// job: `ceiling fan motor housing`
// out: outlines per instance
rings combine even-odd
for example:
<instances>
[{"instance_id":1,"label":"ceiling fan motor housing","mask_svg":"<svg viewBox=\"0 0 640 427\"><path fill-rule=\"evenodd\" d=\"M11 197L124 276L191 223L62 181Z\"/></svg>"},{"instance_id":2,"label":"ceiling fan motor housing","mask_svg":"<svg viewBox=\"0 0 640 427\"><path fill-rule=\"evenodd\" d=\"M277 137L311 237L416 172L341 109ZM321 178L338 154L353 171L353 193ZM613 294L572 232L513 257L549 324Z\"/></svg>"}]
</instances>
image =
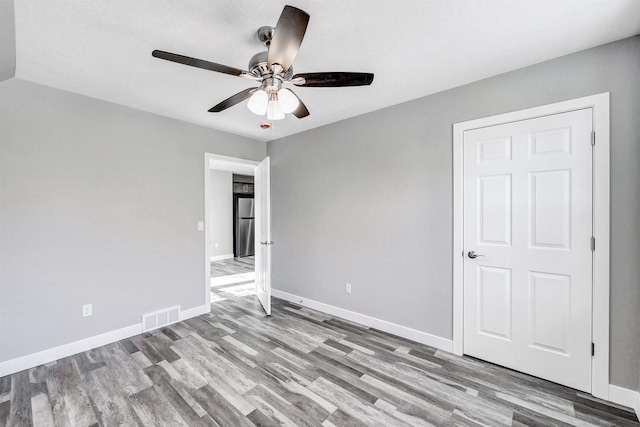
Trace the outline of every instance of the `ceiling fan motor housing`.
<instances>
[{"instance_id":1,"label":"ceiling fan motor housing","mask_svg":"<svg viewBox=\"0 0 640 427\"><path fill-rule=\"evenodd\" d=\"M268 76L272 74L272 70L268 66L268 51L263 51L257 53L253 55L249 62L248 68L250 73L251 73L258 77L264 77ZM290 67L286 72L281 74L283 79L288 80L292 77L293 73L293 67Z\"/></svg>"}]
</instances>

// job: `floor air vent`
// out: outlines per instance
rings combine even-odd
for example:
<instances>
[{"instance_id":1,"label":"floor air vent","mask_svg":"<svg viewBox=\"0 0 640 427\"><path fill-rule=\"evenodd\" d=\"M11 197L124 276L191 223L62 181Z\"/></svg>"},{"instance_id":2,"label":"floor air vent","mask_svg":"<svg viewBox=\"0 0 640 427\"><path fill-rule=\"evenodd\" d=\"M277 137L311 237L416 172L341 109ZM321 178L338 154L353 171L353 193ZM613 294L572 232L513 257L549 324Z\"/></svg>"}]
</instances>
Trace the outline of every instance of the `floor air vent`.
<instances>
[{"instance_id":1,"label":"floor air vent","mask_svg":"<svg viewBox=\"0 0 640 427\"><path fill-rule=\"evenodd\" d=\"M142 315L143 332L149 331L169 325L175 323L179 320L180 306L177 306Z\"/></svg>"}]
</instances>

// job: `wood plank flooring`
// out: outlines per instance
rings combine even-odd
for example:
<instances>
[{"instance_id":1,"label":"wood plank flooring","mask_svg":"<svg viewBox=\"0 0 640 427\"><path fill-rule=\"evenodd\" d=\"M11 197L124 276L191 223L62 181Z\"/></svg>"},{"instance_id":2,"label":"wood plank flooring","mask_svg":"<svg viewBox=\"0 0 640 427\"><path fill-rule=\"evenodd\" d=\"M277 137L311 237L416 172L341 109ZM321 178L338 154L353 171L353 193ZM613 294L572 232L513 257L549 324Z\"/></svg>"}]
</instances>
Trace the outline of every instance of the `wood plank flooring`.
<instances>
[{"instance_id":1,"label":"wood plank flooring","mask_svg":"<svg viewBox=\"0 0 640 427\"><path fill-rule=\"evenodd\" d=\"M217 277L233 275L237 274L254 272L255 258L254 256L246 256L248 257L234 258L213 262L211 264L211 277Z\"/></svg>"},{"instance_id":2,"label":"wood plank flooring","mask_svg":"<svg viewBox=\"0 0 640 427\"><path fill-rule=\"evenodd\" d=\"M0 378L0 425L19 426L322 426L619 426L640 426L636 417L629 409L609 404L574 390L467 357L459 357L345 321L277 299L273 300L273 316L265 317L253 293L252 259L220 261L212 271L214 302L211 313L38 367Z\"/></svg>"}]
</instances>

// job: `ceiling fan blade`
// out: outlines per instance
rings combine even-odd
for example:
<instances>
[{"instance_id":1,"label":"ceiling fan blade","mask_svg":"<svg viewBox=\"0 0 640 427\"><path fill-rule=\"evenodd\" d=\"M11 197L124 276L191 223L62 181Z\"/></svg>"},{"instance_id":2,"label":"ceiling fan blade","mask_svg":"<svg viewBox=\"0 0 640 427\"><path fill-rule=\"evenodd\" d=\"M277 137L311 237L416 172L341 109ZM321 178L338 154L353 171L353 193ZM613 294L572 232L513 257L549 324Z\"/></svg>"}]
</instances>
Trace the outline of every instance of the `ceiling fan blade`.
<instances>
[{"instance_id":1,"label":"ceiling fan blade","mask_svg":"<svg viewBox=\"0 0 640 427\"><path fill-rule=\"evenodd\" d=\"M162 59L178 63L212 71L223 73L236 76L240 76L249 73L243 70L203 60L181 55L158 50L153 50L152 56Z\"/></svg>"},{"instance_id":2,"label":"ceiling fan blade","mask_svg":"<svg viewBox=\"0 0 640 427\"><path fill-rule=\"evenodd\" d=\"M271 70L272 64L280 64L283 68L282 72L286 72L290 67L297 54L305 34L309 19L309 15L305 12L297 8L287 5L284 8L275 28L274 34L269 46L268 55L268 65Z\"/></svg>"},{"instance_id":3,"label":"ceiling fan blade","mask_svg":"<svg viewBox=\"0 0 640 427\"><path fill-rule=\"evenodd\" d=\"M208 110L210 112L220 112L233 106L249 98L258 88L248 88L226 99Z\"/></svg>"},{"instance_id":4,"label":"ceiling fan blade","mask_svg":"<svg viewBox=\"0 0 640 427\"><path fill-rule=\"evenodd\" d=\"M319 72L317 73L312 73L298 74L292 77L292 83L297 86L308 87L334 87L357 86L363 86L370 85L374 79L374 75L371 73L347 72ZM296 82L296 79L304 79L304 83Z\"/></svg>"},{"instance_id":5,"label":"ceiling fan blade","mask_svg":"<svg viewBox=\"0 0 640 427\"><path fill-rule=\"evenodd\" d=\"M310 115L310 113L307 108L299 97L292 91L289 91L298 99L299 103L298 107L291 113L295 116L300 119L306 117Z\"/></svg>"}]
</instances>

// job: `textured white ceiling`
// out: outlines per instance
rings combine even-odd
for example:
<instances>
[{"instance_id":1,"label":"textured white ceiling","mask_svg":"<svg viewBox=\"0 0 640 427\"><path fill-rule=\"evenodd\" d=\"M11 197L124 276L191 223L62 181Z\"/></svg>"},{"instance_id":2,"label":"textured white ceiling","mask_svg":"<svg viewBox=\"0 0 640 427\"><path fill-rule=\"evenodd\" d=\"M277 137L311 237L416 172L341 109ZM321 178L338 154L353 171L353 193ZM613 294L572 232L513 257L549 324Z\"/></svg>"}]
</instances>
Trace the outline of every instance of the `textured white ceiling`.
<instances>
[{"instance_id":1,"label":"textured white ceiling","mask_svg":"<svg viewBox=\"0 0 640 427\"><path fill-rule=\"evenodd\" d=\"M394 1L224 0L16 0L16 77L197 124L263 140L275 139L536 63L640 33L640 0L513 0L509 1L473 0ZM308 11L311 16L305 39L294 64L294 72L335 71L362 71L375 73L375 80L370 87L340 88L296 88L296 92L304 101L312 115L301 120L289 115L285 120L274 122L271 130L262 130L257 126L264 118L252 114L243 103L221 113L207 113L210 107L237 92L254 85L251 81L156 59L151 56L152 49L159 49L246 69L248 61L254 53L264 49L254 36L259 26L275 24L285 3Z\"/></svg>"}]
</instances>

